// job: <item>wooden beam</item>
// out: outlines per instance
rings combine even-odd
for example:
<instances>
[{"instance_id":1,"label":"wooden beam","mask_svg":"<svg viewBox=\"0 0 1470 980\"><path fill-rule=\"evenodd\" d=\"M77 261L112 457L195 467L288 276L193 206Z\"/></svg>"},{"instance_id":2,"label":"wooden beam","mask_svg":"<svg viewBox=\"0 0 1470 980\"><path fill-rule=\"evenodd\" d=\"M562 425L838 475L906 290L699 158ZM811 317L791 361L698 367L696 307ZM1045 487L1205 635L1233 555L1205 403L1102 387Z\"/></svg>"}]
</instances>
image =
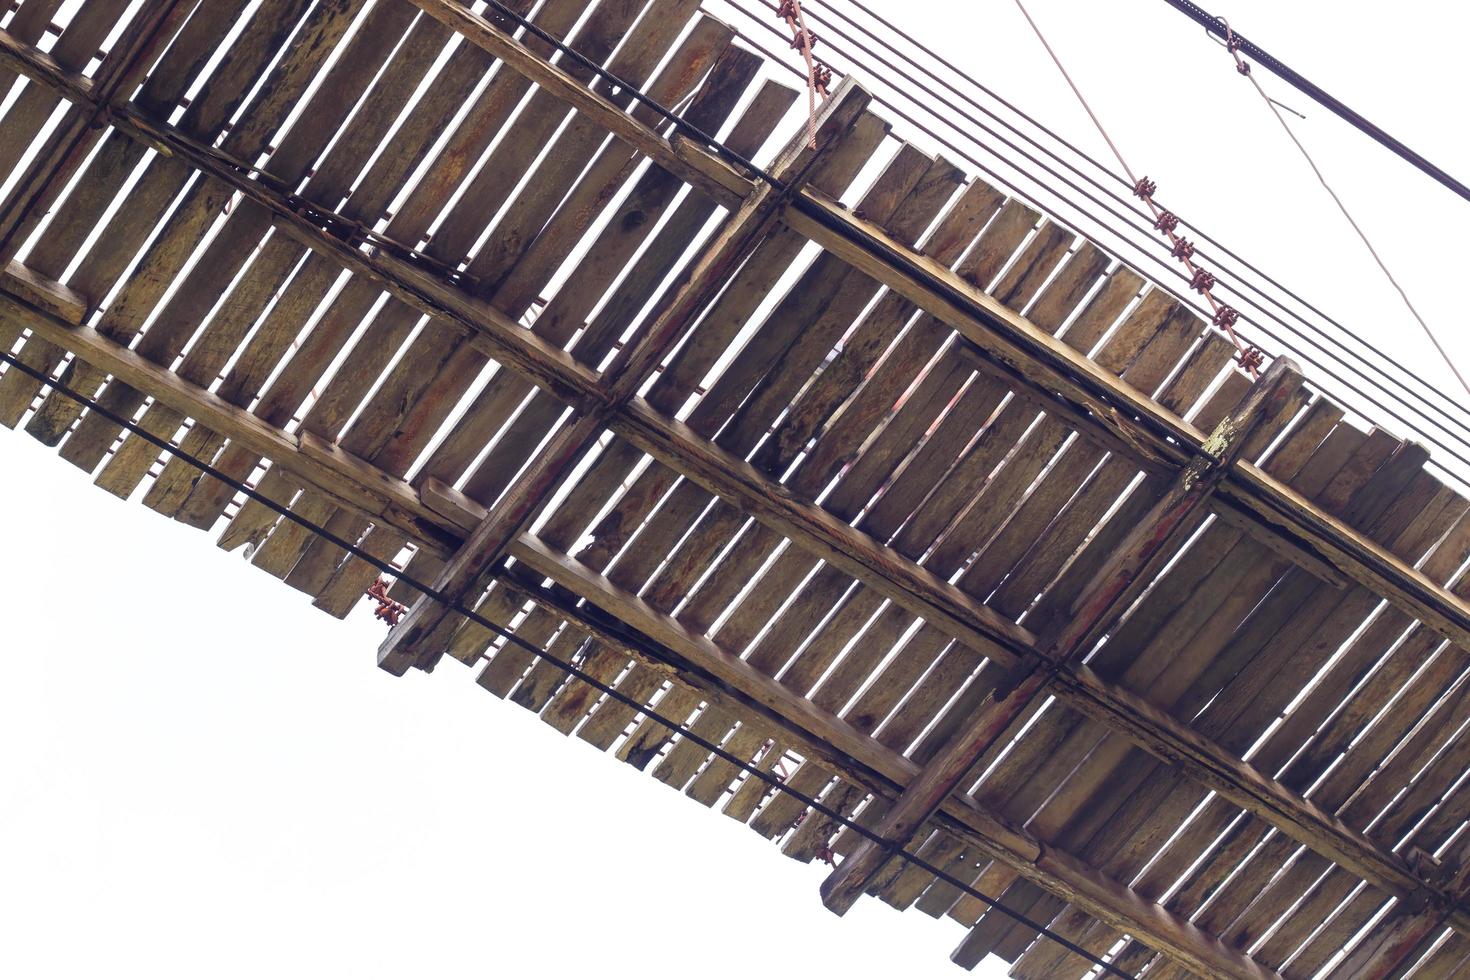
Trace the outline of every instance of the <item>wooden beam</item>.
<instances>
[{"instance_id":1,"label":"wooden beam","mask_svg":"<svg viewBox=\"0 0 1470 980\"><path fill-rule=\"evenodd\" d=\"M821 885L821 897L828 910L845 915L892 856L904 849L990 748L1049 683L1058 669L1092 647L1098 637L1115 622L1173 553L1171 546L1187 522L1202 509L1259 424L1277 414L1300 382L1300 372L1290 360L1280 359L1253 385L1237 407L1220 421L1200 455L1189 463L1082 592L1069 618L1012 672L1017 679L994 692L987 704L935 755L875 827L882 842L864 838Z\"/></svg>"},{"instance_id":2,"label":"wooden beam","mask_svg":"<svg viewBox=\"0 0 1470 980\"><path fill-rule=\"evenodd\" d=\"M1141 465L1176 468L1201 451L1205 440L1196 430L936 264L887 238L886 234L817 195L802 190L784 212L789 225L945 320L1014 373L1016 383L1043 393L1119 441ZM611 422L624 436L727 499L749 508L758 520L865 582L903 607L1006 663L1015 663L1036 646L1028 632L783 487L634 398ZM121 131L228 184L271 212L281 230L359 275L369 277L417 309L460 326L483 351L585 413L604 403L607 395L595 375L566 354L443 279L406 261L339 236L343 222L251 175L251 169L126 105L108 112ZM1456 642L1470 645L1470 608L1400 561L1249 464L1239 464L1217 490L1228 502L1393 602ZM432 547L444 547L436 532L444 519L400 486L386 499L370 474L355 486L343 480L362 461L330 458L334 466L321 472L324 492L358 509L376 508L385 523ZM0 30L0 61L74 102L95 105L91 83ZM259 419L227 419L212 398L204 398L199 419L218 431L238 423L242 444L292 469L305 457L282 432L266 442ZM702 148L687 144L678 149L647 130L641 143L662 167L671 161L711 161L734 173ZM576 103L599 118L610 113L619 133L632 121L589 90ZM162 394L146 379L134 385L172 406L181 394L164 378ZM1291 804L1279 812L1268 788L1265 805L1274 820L1292 827ZM1168 745L1170 738L1145 719L1135 736ZM75 350L103 339L93 333L54 341ZM129 372L158 366L119 355L118 365ZM1470 917L1456 909L1451 924L1470 929ZM741 201L755 188L739 177ZM307 465L301 477L311 483L317 470ZM546 73L560 71L532 55ZM1113 725L1129 726L1126 710ZM105 367L132 385L124 371Z\"/></svg>"},{"instance_id":3,"label":"wooden beam","mask_svg":"<svg viewBox=\"0 0 1470 980\"><path fill-rule=\"evenodd\" d=\"M72 175L76 172L106 129L96 124L97 109L78 105L69 110L28 163L0 208L0 267L9 262L46 214ZM197 0L147 0L131 19L94 76L92 91L98 104L105 105L120 96L128 96L196 4Z\"/></svg>"},{"instance_id":4,"label":"wooden beam","mask_svg":"<svg viewBox=\"0 0 1470 980\"><path fill-rule=\"evenodd\" d=\"M69 324L79 324L85 319L89 306L88 299L66 286L40 274L17 261L11 260L0 274L0 290L22 299L40 309L59 318Z\"/></svg>"},{"instance_id":5,"label":"wooden beam","mask_svg":"<svg viewBox=\"0 0 1470 980\"><path fill-rule=\"evenodd\" d=\"M761 711L817 759L834 749L844 757L842 772L874 773L889 785L868 788L890 798L918 777L917 767L909 760L759 672L706 637L694 635L683 624L618 588L605 577L529 535L522 535L511 548L512 555L539 574L555 580L670 651L673 659L692 668L706 690L711 683ZM1272 977L1276 974L1118 882L1010 824L1004 818L969 801L952 798L946 801L942 821L955 833L1028 878L1167 954L1200 975L1248 978Z\"/></svg>"},{"instance_id":6,"label":"wooden beam","mask_svg":"<svg viewBox=\"0 0 1470 980\"><path fill-rule=\"evenodd\" d=\"M637 392L649 374L679 342L768 231L777 212L815 164L829 152L870 101L870 96L846 79L824 104L817 125L817 146L811 146L804 130L779 155L773 171L786 186L782 191L764 183L746 198L687 269L684 282L639 338L609 368L601 380L603 400L558 433L440 572L433 583L435 592L457 602L471 601L480 589L485 570L496 561L517 533L532 520L555 487L572 472L612 415L620 411ZM448 643L450 629L461 620L444 604L423 595L379 647L378 665L399 677L413 665L432 666L437 653Z\"/></svg>"},{"instance_id":7,"label":"wooden beam","mask_svg":"<svg viewBox=\"0 0 1470 980\"><path fill-rule=\"evenodd\" d=\"M604 428L601 414L586 414L560 429L531 465L478 524L432 582L435 593L457 603L472 604L481 588L483 571L497 560L518 533L531 521L549 495L578 462L588 446ZM433 667L433 648L449 638L445 633L462 620L449 606L426 595L420 597L378 648L378 667L400 677L412 666Z\"/></svg>"},{"instance_id":8,"label":"wooden beam","mask_svg":"<svg viewBox=\"0 0 1470 980\"><path fill-rule=\"evenodd\" d=\"M412 487L356 456L304 433L298 437L284 432L239 407L163 368L88 326L69 323L21 297L0 290L0 317L30 329L38 337L76 353L79 357L158 401L280 465L304 482L339 503L392 526L436 553L450 554L463 534L423 504Z\"/></svg>"},{"instance_id":9,"label":"wooden beam","mask_svg":"<svg viewBox=\"0 0 1470 980\"><path fill-rule=\"evenodd\" d=\"M782 217L789 226L950 325L1050 411L1151 470L1173 471L1199 454L1205 438L1198 430L934 261L895 241L882 229L846 211L841 205L805 190L795 196ZM1248 463L1233 468L1219 487L1219 499L1246 519L1355 582L1364 585L1459 645L1470 646L1470 605L1256 467ZM622 111L453 0L413 0L419 7L589 115L669 170L725 203L753 192L751 185L712 150L685 140L666 141L632 121Z\"/></svg>"}]
</instances>

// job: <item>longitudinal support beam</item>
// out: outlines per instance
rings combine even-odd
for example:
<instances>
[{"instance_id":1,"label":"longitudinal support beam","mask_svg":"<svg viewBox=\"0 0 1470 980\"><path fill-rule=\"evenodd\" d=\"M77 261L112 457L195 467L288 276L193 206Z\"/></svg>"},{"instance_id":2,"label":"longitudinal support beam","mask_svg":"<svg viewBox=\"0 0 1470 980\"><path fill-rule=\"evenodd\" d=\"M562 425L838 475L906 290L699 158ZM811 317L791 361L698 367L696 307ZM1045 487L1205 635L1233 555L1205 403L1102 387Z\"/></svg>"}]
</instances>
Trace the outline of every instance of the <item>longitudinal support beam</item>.
<instances>
[{"instance_id":1,"label":"longitudinal support beam","mask_svg":"<svg viewBox=\"0 0 1470 980\"><path fill-rule=\"evenodd\" d=\"M71 350L88 362L273 462L331 498L418 541L435 554L451 556L488 516L480 505L426 488L422 495L409 484L336 447L303 433L299 438L268 425L255 416L190 383L88 327L73 325L18 297L0 292L0 317L23 324L48 342ZM1402 896L1431 887L1414 876L1403 861L1346 828L1295 793L1273 781L1136 696L1093 677L1084 670L1061 671L1048 682L1058 697L1184 770L1263 819L1369 881ZM507 553L533 566L545 547L523 532L509 542ZM786 703L796 696L762 674L760 696ZM1455 900L1445 897L1453 927L1470 933L1470 917Z\"/></svg>"},{"instance_id":2,"label":"longitudinal support beam","mask_svg":"<svg viewBox=\"0 0 1470 980\"><path fill-rule=\"evenodd\" d=\"M1147 466L1175 469L1201 453L1202 435L952 275L831 203L803 190L785 208L786 223L948 322L1037 391L1090 432L1102 433ZM1036 648L1028 633L977 602L761 475L633 398L609 423L628 439L854 576L919 616L1009 664ZM129 107L106 107L109 119L130 136L178 157L267 207L285 232L426 312L461 327L483 351L585 413L607 402L597 376L556 348L426 271L336 237L295 210L291 198L220 154ZM409 488L330 448L269 429L236 408L232 417L206 396L190 409L174 375L140 359L100 359L111 342L41 314L50 323L43 335L300 475L333 496L372 514L445 555L445 522ZM1218 493L1231 506L1292 539L1458 642L1470 642L1470 617L1463 603L1255 468L1242 463L1224 479ZM563 80L580 92L574 102L678 174L703 173L694 183L739 206L755 186L703 148L681 141L669 143L571 80ZM0 32L0 60L81 105L98 107L91 80L62 69L42 52ZM1258 814L1292 834L1305 802L1278 786L1266 785ZM486 24L495 45L471 38L496 55L506 45L524 54L508 64L538 80L561 71ZM1240 788L1262 782L1250 767L1221 753L1207 761L1244 798L1258 796ZM1350 870L1400 893L1402 876L1386 880L1357 861ZM1041 871L1064 859L1038 850L1027 859ZM1149 739L1171 739L1160 718L1145 721ZM1449 920L1458 929L1468 929L1463 910L1457 907ZM1333 841L1333 848L1352 855L1362 844ZM1394 855L1378 852L1377 867L1395 867ZM423 1L419 6L450 7L467 16L457 4ZM1127 701L1104 690L1104 705ZM1097 883L1091 893L1114 888L1117 883ZM454 546L474 527L461 525Z\"/></svg>"},{"instance_id":3,"label":"longitudinal support beam","mask_svg":"<svg viewBox=\"0 0 1470 980\"><path fill-rule=\"evenodd\" d=\"M620 412L642 385L650 372L669 354L769 230L780 207L819 159L827 154L870 101L870 96L846 79L824 105L818 122L816 146L810 146L805 133L791 142L778 157L774 169L785 189L762 184L732 213L687 272L685 281L643 334L603 375L601 402L560 430L531 466L506 493L436 577L435 592L458 602L472 600L489 568L583 456L610 417ZM399 676L415 665L429 665L448 642L451 627L460 620L445 605L423 596L379 647L379 666Z\"/></svg>"},{"instance_id":4,"label":"longitudinal support beam","mask_svg":"<svg viewBox=\"0 0 1470 980\"><path fill-rule=\"evenodd\" d=\"M76 172L104 131L95 124L95 113L82 106L72 107L30 161L0 207L0 267L9 262L45 215L71 176ZM128 95L151 65L154 57L169 41L196 4L198 0L148 0L135 14L108 53L94 80L99 102L105 105L119 95Z\"/></svg>"},{"instance_id":5,"label":"longitudinal support beam","mask_svg":"<svg viewBox=\"0 0 1470 980\"><path fill-rule=\"evenodd\" d=\"M1109 432L1145 465L1176 469L1201 453L1205 439L1189 426L937 266L824 199L802 190L786 207L783 220L874 277L941 316L1006 364L1014 363L1016 382L1043 392L1094 430ZM783 486L634 398L608 420L610 427L636 445L900 605L1002 663L1014 664L1036 649L1035 638L981 603L807 501L796 499ZM344 240L299 212L294 199L234 161L128 106L108 108L108 117L123 133L179 158L234 188L274 214L281 230L352 271L375 281L409 304L463 330L480 349L585 414L606 403L599 376L493 309L418 266ZM1244 513L1274 515L1272 529L1322 553L1327 561L1451 637L1470 644L1464 604L1344 526L1246 463L1228 472L1216 493ZM207 397L197 412L179 408L219 432L248 446L353 506L373 514L440 554L453 554L444 544L444 521L408 487L375 471L353 488L343 480L361 464L334 448L275 432L268 441L253 416L227 419ZM1220 770L1209 760L1199 764L1255 801L1252 811L1289 834L1316 819L1302 798L1264 780L1236 758ZM59 67L42 52L0 31L0 61L76 103L96 106L91 81ZM1399 895L1413 877L1391 853L1338 830L1330 850L1351 856L1343 866ZM697 145L671 144L648 131L640 142L658 162L694 160L735 190L736 205L754 192L754 185ZM91 361L110 341L43 315L43 336ZM158 375L129 377L106 360L93 362L161 400L178 397L179 378L135 356L128 370L151 368ZM621 134L630 122L620 111L590 94L578 103L598 117L618 116L610 127ZM1169 735L1158 718L1141 729L1159 741L1149 751L1165 751ZM1449 922L1470 933L1470 919L1458 905ZM560 70L535 57L541 74ZM517 50L521 45L483 25ZM457 543L475 526L460 526ZM1399 870L1385 879L1382 867Z\"/></svg>"},{"instance_id":6,"label":"longitudinal support beam","mask_svg":"<svg viewBox=\"0 0 1470 980\"><path fill-rule=\"evenodd\" d=\"M793 196L782 217L787 225L959 331L1022 387L1085 435L1159 473L1179 470L1202 452L1204 434L932 260L893 240L882 230L820 196L805 190ZM1250 463L1231 468L1216 494L1221 504L1372 591L1461 646L1470 647L1470 605ZM597 121L663 167L729 206L754 193L754 186L711 150L680 138L668 142L455 0L412 0L421 9Z\"/></svg>"},{"instance_id":7,"label":"longitudinal support beam","mask_svg":"<svg viewBox=\"0 0 1470 980\"><path fill-rule=\"evenodd\" d=\"M614 585L602 575L527 535L512 553L535 572L568 587L668 651L665 655L691 672L685 674L699 689L721 691L775 724L805 752L882 796L893 798L920 775L914 763L753 668L706 637L695 635L677 621ZM945 801L941 820L947 830L1046 889L1159 950L1200 975L1245 978L1273 977L1277 974L1134 891L1007 822L1001 815L953 797Z\"/></svg>"},{"instance_id":8,"label":"longitudinal support beam","mask_svg":"<svg viewBox=\"0 0 1470 980\"><path fill-rule=\"evenodd\" d=\"M905 848L984 755L1022 713L1034 697L1049 686L1061 668L1089 649L1136 598L1171 552L1170 546L1186 523L1201 510L1258 425L1279 411L1300 381L1300 372L1291 361L1279 358L1249 391L1235 410L1221 420L1199 456L1184 469L1083 591L1067 621L1012 670L1012 677L930 761L874 829L882 842L864 838L822 884L820 893L826 907L840 916L848 911L891 857Z\"/></svg>"}]
</instances>

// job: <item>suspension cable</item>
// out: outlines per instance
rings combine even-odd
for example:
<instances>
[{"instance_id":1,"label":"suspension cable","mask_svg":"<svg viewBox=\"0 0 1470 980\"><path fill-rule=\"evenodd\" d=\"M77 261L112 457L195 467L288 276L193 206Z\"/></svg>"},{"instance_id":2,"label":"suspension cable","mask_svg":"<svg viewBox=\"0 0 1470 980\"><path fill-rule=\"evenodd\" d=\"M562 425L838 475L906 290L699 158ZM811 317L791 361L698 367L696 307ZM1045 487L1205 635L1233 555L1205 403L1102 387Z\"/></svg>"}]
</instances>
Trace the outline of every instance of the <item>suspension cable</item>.
<instances>
[{"instance_id":1,"label":"suspension cable","mask_svg":"<svg viewBox=\"0 0 1470 980\"><path fill-rule=\"evenodd\" d=\"M1450 175L1283 63L1243 37L1236 35L1241 49L1277 76L1313 99L1438 182L1463 198L1470 201L1470 187ZM1188 0L1165 0L1172 6L1204 27L1207 32L1217 32L1225 18L1212 15Z\"/></svg>"},{"instance_id":2,"label":"suspension cable","mask_svg":"<svg viewBox=\"0 0 1470 980\"><path fill-rule=\"evenodd\" d=\"M246 482L233 477L200 458L147 431L142 425L23 362L12 353L0 350L0 360L184 463L264 506L317 537L420 592L428 598L542 660L671 731L804 805L949 885L978 900L1117 977L1136 980L1134 976L1033 919L910 851L902 842L892 841L809 795L786 785L781 779L693 731L686 724L662 714L578 667L527 641L511 629L497 625L456 598L438 590L372 553L270 498ZM656 643L639 637L635 645L645 654L670 663L668 656L655 656L648 648L659 649Z\"/></svg>"},{"instance_id":3,"label":"suspension cable","mask_svg":"<svg viewBox=\"0 0 1470 980\"><path fill-rule=\"evenodd\" d=\"M1455 364L1434 332L1423 318L1359 224L1353 217L1340 197L1328 182L1317 164L1280 111L1277 104L1268 96L1251 70L1251 65L1241 57L1240 51L1244 43L1232 30L1223 16L1219 20L1226 34L1225 46L1234 59L1239 73L1249 80L1306 161L1318 180L1365 246L1367 250L1455 377L1469 395L1470 384Z\"/></svg>"},{"instance_id":4,"label":"suspension cable","mask_svg":"<svg viewBox=\"0 0 1470 980\"><path fill-rule=\"evenodd\" d=\"M1316 343L1324 341L1344 354L1361 362L1376 378L1388 380L1401 389L1411 401L1407 402L1395 396L1391 395L1380 386L1374 387L1383 397L1391 399L1394 404L1386 404L1372 393L1354 382L1353 377L1362 378L1362 374L1353 371L1349 377L1339 373L1327 363L1323 363L1316 358L1312 358L1320 373L1330 378L1368 404L1415 430L1422 431L1423 427L1403 415L1393 405L1398 405L1404 410L1416 411L1425 422L1438 428L1463 448L1458 450L1430 433L1423 433L1427 440L1448 455L1462 463L1470 465L1470 456L1465 455L1465 450L1470 450L1470 442L1461 436L1456 436L1446 424L1470 434L1470 424L1455 415L1451 415L1447 409L1436 402L1427 399L1421 389L1409 386L1394 375L1384 371L1377 365L1365 359L1363 355L1305 319L1298 313L1262 291L1247 279L1245 283L1254 292L1290 313L1318 336ZM1121 245L1134 250L1147 262L1154 264L1171 276L1178 276L1181 281L1190 283L1191 279L1175 268L1166 264L1152 249L1146 250L1082 206L1062 196L1050 185L1038 184L1059 198L1063 203L1095 222L1100 230L1116 238ZM1136 215L1132 212L1125 214L1119 212L1058 172L989 128L983 123L957 109L966 118L1010 148L1115 217L1128 221ZM963 157L988 177L1003 183L1007 182L979 160L954 144L951 140L906 112L901 106L880 98L881 102L897 116L934 139L941 145ZM1314 307L1302 301L1308 308L1322 316L1362 345L1382 357L1391 365L1406 373L1409 370L1398 364L1363 338L1357 337ZM1002 120L998 120L1007 126L1087 180L1106 194L1111 193L1051 151ZM758 41L742 33L742 39L760 53L779 61L779 56L773 54ZM1264 324L1256 324L1267 337L1290 348L1296 346L1285 340ZM761 27L775 33L775 29L753 17L741 7L735 6L737 11L755 21ZM1211 313L1185 297L1183 301L1208 317ZM1292 329L1276 316L1267 312L1267 316L1288 330ZM1327 351L1328 355L1346 367L1348 362ZM830 49L839 54L846 54L836 44L829 44ZM994 114L977 103L972 103L995 119ZM1443 417L1444 421L1431 418L1426 411ZM1248 318L1241 316L1241 322L1256 323ZM1221 246L1221 250L1234 257L1233 253ZM1109 177L1116 177L1113 173L1104 169ZM1246 338L1246 333L1236 330L1241 337ZM794 67L790 67L791 72L799 74ZM1281 285L1266 277L1274 285ZM982 144L976 144L994 153ZM1254 266L1244 263L1256 272ZM1445 397L1435 390L1436 396ZM771 0L761 0L769 5ZM1301 299L1288 291L1294 298ZM861 47L861 42L855 42Z\"/></svg>"},{"instance_id":5,"label":"suspension cable","mask_svg":"<svg viewBox=\"0 0 1470 980\"><path fill-rule=\"evenodd\" d=\"M899 75L1001 141L1115 216L1129 221L1135 214L1122 215L995 133L938 92L856 38L843 32L843 27L859 33L955 97L978 110L1114 200L1126 204L1126 198L1106 188L1097 179L978 100L957 90L952 83L940 79L930 66L923 65L892 47L890 37L898 37L931 61L943 67L1092 166L1110 182L1131 190L1126 179L916 38L860 0L846 0L884 31L882 39L870 28L828 3L812 17L826 21L839 36L848 37L857 48ZM1425 390L1423 385L1409 385L1292 308L1237 272L1236 281L1262 300L1267 301L1313 333L1315 342L1326 342L1345 355L1357 359L1414 399L1470 434L1470 416L1465 417L1464 406L1435 389ZM1392 356L1193 224L1197 237L1212 246L1355 342L1410 378L1417 376ZM885 102L902 118L915 125L953 151L965 153L905 113L902 108ZM1204 260L1216 259L1213 252L1200 248L1196 253ZM1294 330L1276 315L1261 311L1287 330ZM733 8L750 16L737 0L726 0ZM1132 225L1149 231L1146 225Z\"/></svg>"}]
</instances>

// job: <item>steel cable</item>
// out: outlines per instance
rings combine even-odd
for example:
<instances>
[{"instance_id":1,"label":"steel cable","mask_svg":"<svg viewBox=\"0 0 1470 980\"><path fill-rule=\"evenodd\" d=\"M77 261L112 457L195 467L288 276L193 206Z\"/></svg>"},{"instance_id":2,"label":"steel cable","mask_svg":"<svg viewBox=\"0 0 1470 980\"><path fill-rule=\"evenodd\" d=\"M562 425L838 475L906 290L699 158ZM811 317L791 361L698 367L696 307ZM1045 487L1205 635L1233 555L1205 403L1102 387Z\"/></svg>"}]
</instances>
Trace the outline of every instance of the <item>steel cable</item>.
<instances>
[{"instance_id":1,"label":"steel cable","mask_svg":"<svg viewBox=\"0 0 1470 980\"><path fill-rule=\"evenodd\" d=\"M1131 204L1127 196L1109 190L1091 176L1057 153L980 102L965 95L940 78L929 68L900 53L870 29L829 5L830 14L819 10L813 19L836 20L851 30L860 32L875 44L885 46L888 52L968 104L997 122L1118 202ZM866 15L937 63L943 66L1077 156L1089 163L1111 182L1126 190L1131 189L1127 181L1033 117L914 38L858 0L847 0ZM1203 241L1208 241L1226 255L1380 358L1388 365L1412 377L1413 372L1366 338L1359 335L1241 256L1216 240L1192 223L1189 228ZM1242 286L1273 305L1312 331L1322 340L1367 363L1366 359L1283 302L1214 257L1210 252L1200 249L1197 254L1234 275ZM1444 406L1425 402L1470 433L1470 413L1465 413L1463 405L1436 391L1430 390L1444 401ZM842 27L833 27L861 50L891 69L903 71L857 38L842 32ZM1384 375L1411 396L1424 399L1422 388L1408 386L1400 379L1390 374ZM905 73L908 80L921 86L932 97L943 97ZM1447 409L1462 413L1464 418L1449 416ZM1277 317L1272 317L1285 328L1292 329ZM1150 231L1147 225L1134 225L1141 230ZM967 115L967 121L978 122Z\"/></svg>"},{"instance_id":2,"label":"steel cable","mask_svg":"<svg viewBox=\"0 0 1470 980\"><path fill-rule=\"evenodd\" d=\"M1412 411L1426 423L1443 432L1449 438L1455 439L1464 450L1470 450L1470 441L1458 437L1447 427L1446 423L1470 435L1470 421L1452 414L1444 407L1425 398L1422 388L1412 387L1390 373L1382 371L1360 353L1347 346L1264 292L1248 280L1243 279L1245 286L1290 313L1316 334L1317 338L1311 342L1320 349L1320 343L1325 342L1336 347L1345 355L1355 358L1379 376L1388 380L1423 407L1417 409L1381 388L1376 389L1385 397L1398 403L1407 411ZM965 118L1044 171L1114 216L1129 223L1139 218L1136 212L1120 213L1070 180L990 128L984 122L965 114ZM1135 241L1120 233L1095 215L1063 196L1047 185L1038 185L1045 187L1064 204L1097 223L1099 227L1142 256L1145 260L1158 266L1168 274L1188 283L1190 279L1175 268L1162 260L1155 249L1142 247ZM901 107L888 100L880 100L898 116L939 142L946 148L956 153L991 177L995 173L946 137L912 116ZM1319 364L1321 371L1368 403L1415 430L1421 430L1423 426L1403 416L1392 407L1375 398L1372 394L1325 365ZM973 102L981 110L1072 170L1106 194L1110 192L1062 158L983 107ZM1339 324L1335 324L1360 344L1382 357L1390 364L1403 372L1408 370L1397 364L1367 341L1353 335ZM1470 464L1463 452L1450 447L1426 432L1427 439L1461 462ZM1267 327L1258 324L1266 336L1290 348L1297 346L1284 339ZM769 57L777 57L753 39L746 37L747 42ZM856 63L858 61L838 46L828 43L830 49ZM744 9L737 7L739 11L768 30L769 26ZM976 145L995 155L1009 166L1015 165L976 140ZM1323 352L1347 368L1347 362L1330 351ZM1205 315L1209 315L1205 309L1187 299L1183 300ZM1278 318L1267 314L1287 331L1293 329ZM828 22L827 26L840 36L846 36L841 30ZM1440 421L1425 414L1426 410L1442 417L1444 421ZM860 41L850 38L857 47L869 50ZM963 113L963 109L950 103L946 104L955 111ZM896 68L879 56L883 63L901 72L902 68ZM1200 250L1200 257L1208 257L1208 253ZM813 14L814 18L820 18L821 14ZM1115 176L1109 171L1103 170L1111 176ZM1308 358L1314 362L1318 358Z\"/></svg>"}]
</instances>

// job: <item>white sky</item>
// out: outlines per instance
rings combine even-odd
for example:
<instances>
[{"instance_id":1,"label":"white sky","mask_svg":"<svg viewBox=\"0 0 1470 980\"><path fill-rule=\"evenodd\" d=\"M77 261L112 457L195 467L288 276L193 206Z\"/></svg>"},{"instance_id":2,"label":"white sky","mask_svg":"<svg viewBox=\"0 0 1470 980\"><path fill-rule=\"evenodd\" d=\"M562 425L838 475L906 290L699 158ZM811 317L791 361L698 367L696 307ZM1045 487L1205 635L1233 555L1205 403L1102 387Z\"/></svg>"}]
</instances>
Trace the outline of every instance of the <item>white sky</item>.
<instances>
[{"instance_id":1,"label":"white sky","mask_svg":"<svg viewBox=\"0 0 1470 980\"><path fill-rule=\"evenodd\" d=\"M7 561L0 570L10 675L0 689L0 973L31 978L93 975L355 977L527 975L702 976L958 976L945 955L961 938L959 927L867 900L840 921L821 908L816 890L826 868L796 865L749 831L482 692L456 664L398 681L373 666L382 629L363 608L341 624L193 531L98 491L52 453L22 435L0 439ZM1341 319L1388 345L1434 385L1447 376L1258 98L1204 33L1158 0L1029 0L1030 7L1136 168L1160 181L1162 198ZM1380 4L1233 0L1223 12L1247 35L1460 178L1470 179L1462 47L1470 12L1420 0ZM1309 117L1294 124L1426 315L1470 363L1461 286L1469 206L1265 74L1261 75L1271 93ZM1103 149L1009 0L873 0L1015 102L1100 154Z\"/></svg>"}]
</instances>

